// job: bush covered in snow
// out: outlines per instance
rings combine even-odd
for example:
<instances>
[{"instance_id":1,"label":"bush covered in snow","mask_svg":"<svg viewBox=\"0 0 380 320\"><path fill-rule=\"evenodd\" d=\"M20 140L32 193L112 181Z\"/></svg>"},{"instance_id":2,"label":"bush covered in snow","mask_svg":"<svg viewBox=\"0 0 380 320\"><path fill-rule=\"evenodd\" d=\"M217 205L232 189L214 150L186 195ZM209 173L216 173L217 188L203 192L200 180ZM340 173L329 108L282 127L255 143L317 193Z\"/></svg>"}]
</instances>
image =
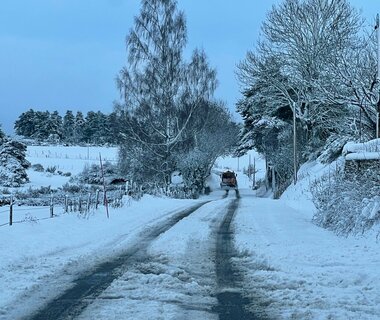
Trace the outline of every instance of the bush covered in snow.
<instances>
[{"instance_id":1,"label":"bush covered in snow","mask_svg":"<svg viewBox=\"0 0 380 320\"><path fill-rule=\"evenodd\" d=\"M117 174L118 171L116 166L109 162L105 162L104 164L103 162L103 173L101 168L99 164L86 165L83 171L79 174L78 179L80 183L85 184L102 185L103 183L103 179L102 174L105 174L104 175L106 182L110 182Z\"/></svg>"},{"instance_id":2,"label":"bush covered in snow","mask_svg":"<svg viewBox=\"0 0 380 320\"><path fill-rule=\"evenodd\" d=\"M180 162L178 160L178 167L184 177L185 185L188 189L192 190L193 196L197 197L199 192L203 190L206 178L209 174L210 170L210 162L209 155L200 150L196 149L182 157Z\"/></svg>"},{"instance_id":3,"label":"bush covered in snow","mask_svg":"<svg viewBox=\"0 0 380 320\"><path fill-rule=\"evenodd\" d=\"M31 167L34 171L39 172L43 172L44 170L44 169L43 165L38 163L39 164L33 164Z\"/></svg>"},{"instance_id":4,"label":"bush covered in snow","mask_svg":"<svg viewBox=\"0 0 380 320\"><path fill-rule=\"evenodd\" d=\"M318 210L312 219L316 224L342 235L363 233L371 228L380 221L380 177L378 172L370 170L366 170L352 175L348 178L343 171L343 167L339 166L334 170L313 183L311 190L313 197L313 201Z\"/></svg>"},{"instance_id":5,"label":"bush covered in snow","mask_svg":"<svg viewBox=\"0 0 380 320\"><path fill-rule=\"evenodd\" d=\"M52 174L55 174L57 167L55 166L48 166L45 171Z\"/></svg>"},{"instance_id":6,"label":"bush covered in snow","mask_svg":"<svg viewBox=\"0 0 380 320\"><path fill-rule=\"evenodd\" d=\"M20 142L14 140L10 140L4 139L0 147L0 181L1 185L8 187L18 187L23 184L29 181L26 171L27 168L30 167L30 163L26 159L26 145Z\"/></svg>"}]
</instances>

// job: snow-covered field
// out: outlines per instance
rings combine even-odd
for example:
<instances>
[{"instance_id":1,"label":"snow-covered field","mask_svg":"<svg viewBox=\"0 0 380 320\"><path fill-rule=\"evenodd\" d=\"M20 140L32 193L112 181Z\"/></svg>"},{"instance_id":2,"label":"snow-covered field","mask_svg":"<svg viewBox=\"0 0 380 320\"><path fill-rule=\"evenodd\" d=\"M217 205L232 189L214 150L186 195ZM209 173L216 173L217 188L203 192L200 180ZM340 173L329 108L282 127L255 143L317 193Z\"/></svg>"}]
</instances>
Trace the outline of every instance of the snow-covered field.
<instances>
[{"instance_id":1,"label":"snow-covered field","mask_svg":"<svg viewBox=\"0 0 380 320\"><path fill-rule=\"evenodd\" d=\"M45 168L54 166L63 172L70 172L73 174L77 174L82 171L85 165L94 163L99 164L100 156L104 162L109 161L113 163L117 162L117 148L115 147L75 146L29 146L27 150L27 159L33 164L41 163ZM36 183L34 180L32 183Z\"/></svg>"},{"instance_id":2,"label":"snow-covered field","mask_svg":"<svg viewBox=\"0 0 380 320\"><path fill-rule=\"evenodd\" d=\"M79 273L140 242L142 231L151 228L183 209L205 200L213 200L158 237L148 248L149 264L129 269L109 287L80 315L79 319L218 319L210 310L215 303L215 268L213 258L209 254L215 244L214 227L219 224L226 206L234 199L231 194L223 200L221 191L216 190L209 196L196 200L177 200L145 196L139 202L131 201L119 209L112 209L108 220L103 207L85 217L75 214L62 214L56 218L37 221L30 219L23 223L0 227L0 319L19 319L69 287ZM237 171L241 197L237 213L233 222L235 243L239 253L235 259L244 277L240 290L268 312L270 319L380 319L380 254L374 232L359 238L341 238L312 224L311 219L314 208L307 190L308 184L327 168L315 163L303 167L298 185L289 188L280 200L256 197L250 187L251 183L241 171L248 167L249 159L247 155L238 160L225 157L217 161L218 169L228 167ZM27 160L47 166L59 166L59 170L79 173L86 163L96 162L100 151L102 158L116 161L116 150L111 148L98 150L64 147L29 147ZM60 186L69 178L33 173L30 186L50 185ZM256 158L257 178L264 177L264 162L257 154L251 153L251 163ZM209 184L217 188L217 175Z\"/></svg>"},{"instance_id":3,"label":"snow-covered field","mask_svg":"<svg viewBox=\"0 0 380 320\"><path fill-rule=\"evenodd\" d=\"M93 164L100 164L100 156L103 162L108 161L112 163L117 163L117 148L113 147L97 147L91 146L87 147L75 146L65 147L67 146L29 146L27 150L27 158L32 165L41 164L44 169L56 167L56 172L69 173L75 175L83 171L84 167ZM33 168L29 168L27 172L30 182L19 188L23 190L32 189L37 189L42 186L46 187L50 186L53 189L61 187L70 180L70 176L60 175L56 173L54 174L47 172L36 172ZM48 207L20 207L16 204L13 208L13 222L18 222L28 220L45 219L50 217L50 212ZM0 226L6 225L9 221L9 207L0 207ZM63 207L54 207L54 214L59 214L63 213ZM6 194L5 197L10 197L10 194Z\"/></svg>"}]
</instances>

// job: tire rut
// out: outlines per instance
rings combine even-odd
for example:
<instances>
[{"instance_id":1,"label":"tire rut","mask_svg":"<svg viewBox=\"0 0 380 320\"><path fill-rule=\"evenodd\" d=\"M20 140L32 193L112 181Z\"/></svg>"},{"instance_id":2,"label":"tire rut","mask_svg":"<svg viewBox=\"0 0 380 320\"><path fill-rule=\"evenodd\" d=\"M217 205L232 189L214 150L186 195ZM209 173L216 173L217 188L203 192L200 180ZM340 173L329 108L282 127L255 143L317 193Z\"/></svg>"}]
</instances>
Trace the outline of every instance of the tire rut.
<instances>
[{"instance_id":1,"label":"tire rut","mask_svg":"<svg viewBox=\"0 0 380 320\"><path fill-rule=\"evenodd\" d=\"M217 233L216 246L216 274L217 278L218 292L216 296L219 304L215 307L215 311L218 315L220 320L261 320L255 315L247 308L252 305L251 301L242 294L240 285L243 281L242 277L237 267L233 264L232 259L237 254L233 244L233 232L231 227L231 223L238 207L239 195L237 192L237 198L232 201Z\"/></svg>"},{"instance_id":2,"label":"tire rut","mask_svg":"<svg viewBox=\"0 0 380 320\"><path fill-rule=\"evenodd\" d=\"M67 290L35 313L24 319L39 320L45 320L52 319L57 320L68 319L72 319L81 314L84 309L106 289L110 286L113 281L121 276L125 272L125 268L132 263L144 260L145 253L144 252L152 242L160 235L168 230L181 220L191 214L210 201L205 201L177 214L164 223L147 232L145 236L138 246L131 247L125 252L112 260L100 264L75 280L74 286Z\"/></svg>"}]
</instances>

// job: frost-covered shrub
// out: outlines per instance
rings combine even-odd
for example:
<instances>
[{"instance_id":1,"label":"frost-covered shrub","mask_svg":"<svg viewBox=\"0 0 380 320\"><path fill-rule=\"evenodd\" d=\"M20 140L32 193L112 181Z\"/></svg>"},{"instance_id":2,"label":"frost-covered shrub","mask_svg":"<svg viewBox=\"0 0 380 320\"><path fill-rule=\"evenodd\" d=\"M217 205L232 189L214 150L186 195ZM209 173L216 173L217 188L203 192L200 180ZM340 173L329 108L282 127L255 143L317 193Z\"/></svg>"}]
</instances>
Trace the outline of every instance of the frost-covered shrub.
<instances>
[{"instance_id":1,"label":"frost-covered shrub","mask_svg":"<svg viewBox=\"0 0 380 320\"><path fill-rule=\"evenodd\" d=\"M57 191L50 188L52 187L48 186L46 187L42 186L39 188L34 188L30 187L26 190L25 191L21 190L17 190L14 195L15 200L18 205L39 206L45 206L50 204L52 194L55 198L56 196Z\"/></svg>"},{"instance_id":2,"label":"frost-covered shrub","mask_svg":"<svg viewBox=\"0 0 380 320\"><path fill-rule=\"evenodd\" d=\"M52 190L50 186L45 187L43 186L39 187L41 188L35 188L29 187L25 193L26 196L29 197L37 197L43 195L50 195L52 192Z\"/></svg>"},{"instance_id":3,"label":"frost-covered shrub","mask_svg":"<svg viewBox=\"0 0 380 320\"><path fill-rule=\"evenodd\" d=\"M102 171L100 165L94 164L90 166L86 165L83 171L79 175L79 181L80 183L91 184L99 185L103 184ZM110 162L107 162L103 163L103 170L105 179L109 180L109 178L117 176L116 175L117 171L117 167L111 163Z\"/></svg>"},{"instance_id":4,"label":"frost-covered shrub","mask_svg":"<svg viewBox=\"0 0 380 320\"><path fill-rule=\"evenodd\" d=\"M71 184L67 183L62 186L62 190L66 193L80 193L83 189L83 187L75 184Z\"/></svg>"},{"instance_id":5,"label":"frost-covered shrub","mask_svg":"<svg viewBox=\"0 0 380 320\"><path fill-rule=\"evenodd\" d=\"M209 175L210 167L210 160L207 154L199 150L195 149L187 154L182 156L178 163L178 168L182 174L186 187L192 189L195 196L203 190L206 177Z\"/></svg>"},{"instance_id":6,"label":"frost-covered shrub","mask_svg":"<svg viewBox=\"0 0 380 320\"><path fill-rule=\"evenodd\" d=\"M313 202L318 210L312 220L318 225L343 235L363 233L371 228L376 224L380 222L380 183L378 173L370 170L368 170L352 175L348 178L343 172L341 166L337 171L331 172L320 179L314 182L311 189L313 197Z\"/></svg>"},{"instance_id":7,"label":"frost-covered shrub","mask_svg":"<svg viewBox=\"0 0 380 320\"><path fill-rule=\"evenodd\" d=\"M11 191L7 188L3 188L1 192L2 194L7 195L11 194Z\"/></svg>"},{"instance_id":8,"label":"frost-covered shrub","mask_svg":"<svg viewBox=\"0 0 380 320\"><path fill-rule=\"evenodd\" d=\"M72 175L71 172L64 172L60 170L56 170L58 171L56 173L61 176L70 177Z\"/></svg>"},{"instance_id":9,"label":"frost-covered shrub","mask_svg":"<svg viewBox=\"0 0 380 320\"><path fill-rule=\"evenodd\" d=\"M55 173L57 168L55 167L57 166L50 166L46 168L46 172L53 174Z\"/></svg>"},{"instance_id":10,"label":"frost-covered shrub","mask_svg":"<svg viewBox=\"0 0 380 320\"><path fill-rule=\"evenodd\" d=\"M44 169L43 165L38 163L39 164L33 164L31 167L34 171L39 172L43 172L44 170Z\"/></svg>"},{"instance_id":11,"label":"frost-covered shrub","mask_svg":"<svg viewBox=\"0 0 380 320\"><path fill-rule=\"evenodd\" d=\"M28 212L28 214L27 212L22 220L22 222L27 222L35 224L38 223L38 218L34 216L30 215L32 214Z\"/></svg>"}]
</instances>

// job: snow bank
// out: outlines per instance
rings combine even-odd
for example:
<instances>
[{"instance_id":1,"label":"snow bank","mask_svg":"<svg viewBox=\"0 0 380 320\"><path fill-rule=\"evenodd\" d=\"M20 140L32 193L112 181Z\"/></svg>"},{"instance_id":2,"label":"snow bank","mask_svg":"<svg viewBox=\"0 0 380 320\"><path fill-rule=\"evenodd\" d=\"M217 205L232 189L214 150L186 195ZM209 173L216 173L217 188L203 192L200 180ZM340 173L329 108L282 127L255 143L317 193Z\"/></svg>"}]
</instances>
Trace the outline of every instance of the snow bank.
<instances>
[{"instance_id":1,"label":"snow bank","mask_svg":"<svg viewBox=\"0 0 380 320\"><path fill-rule=\"evenodd\" d=\"M376 160L380 159L380 152L356 152L354 153L348 153L345 157L346 160Z\"/></svg>"},{"instance_id":2,"label":"snow bank","mask_svg":"<svg viewBox=\"0 0 380 320\"><path fill-rule=\"evenodd\" d=\"M335 169L335 163L325 166L315 161L301 166L298 183L289 187L279 200L256 198L251 194L242 192L239 211L234 222L236 245L240 252L240 256L236 258L236 263L241 266L244 277L244 293L254 301L253 309L261 309L264 305L270 319L344 319L380 319L380 270L378 266L380 255L375 233L371 232L362 237L338 237L333 233L313 224L311 219L316 209L312 202L309 187L310 183L324 174ZM374 214L372 208L368 207L368 214Z\"/></svg>"},{"instance_id":3,"label":"snow bank","mask_svg":"<svg viewBox=\"0 0 380 320\"><path fill-rule=\"evenodd\" d=\"M342 154L346 156L346 160L365 160L380 159L380 139L375 139L367 142L361 143L348 142L344 147L343 150Z\"/></svg>"},{"instance_id":4,"label":"snow bank","mask_svg":"<svg viewBox=\"0 0 380 320\"><path fill-rule=\"evenodd\" d=\"M309 219L308 208L295 210L287 206L285 201L266 199L248 199L244 197L235 223L236 233L236 243L245 257L239 261L245 273L244 282L247 294L254 299L260 299L259 304L267 306L270 319L380 319L380 271L378 267L380 256L377 243L370 239L341 238L312 224Z\"/></svg>"}]
</instances>

